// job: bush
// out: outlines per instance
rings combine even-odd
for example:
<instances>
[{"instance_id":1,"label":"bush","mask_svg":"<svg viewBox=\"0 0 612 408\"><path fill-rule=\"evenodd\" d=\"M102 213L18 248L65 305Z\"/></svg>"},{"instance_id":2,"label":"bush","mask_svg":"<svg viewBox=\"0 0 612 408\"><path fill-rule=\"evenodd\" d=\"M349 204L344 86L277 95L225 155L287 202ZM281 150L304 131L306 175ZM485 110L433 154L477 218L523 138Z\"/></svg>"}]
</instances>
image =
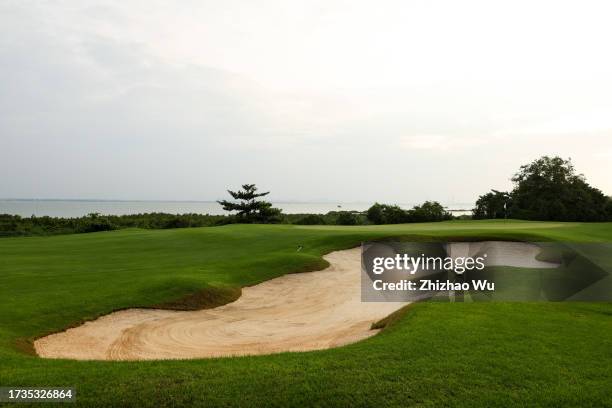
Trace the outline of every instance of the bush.
<instances>
[{"instance_id":1,"label":"bush","mask_svg":"<svg viewBox=\"0 0 612 408\"><path fill-rule=\"evenodd\" d=\"M73 218L64 218L44 216L21 217L16 215L0 214L0 237L19 236L48 235L95 232L126 228L138 228L153 229L178 228L223 225L236 222L235 216L231 216L200 214L178 214L156 213L121 215L110 215L104 216L94 213L83 217Z\"/></svg>"},{"instance_id":2,"label":"bush","mask_svg":"<svg viewBox=\"0 0 612 408\"><path fill-rule=\"evenodd\" d=\"M171 217L164 221L162 228L167 229L179 228L183 228L190 227L190 220L184 217L182 217L177 215Z\"/></svg>"},{"instance_id":3,"label":"bush","mask_svg":"<svg viewBox=\"0 0 612 408\"><path fill-rule=\"evenodd\" d=\"M360 222L358 218L354 213L346 211L341 211L343 212L339 212L336 220L336 224L339 225L356 225Z\"/></svg>"},{"instance_id":4,"label":"bush","mask_svg":"<svg viewBox=\"0 0 612 408\"><path fill-rule=\"evenodd\" d=\"M373 224L385 224L386 218L384 212L384 208L386 206L376 203L367 210L366 215L367 219Z\"/></svg>"},{"instance_id":5,"label":"bush","mask_svg":"<svg viewBox=\"0 0 612 408\"><path fill-rule=\"evenodd\" d=\"M366 214L369 221L374 224L393 224L417 222L422 222L439 221L452 219L452 215L444 209L442 205L434 201L427 201L420 206L416 206L409 210L405 210L396 205L388 205L376 203L368 209Z\"/></svg>"},{"instance_id":6,"label":"bush","mask_svg":"<svg viewBox=\"0 0 612 408\"><path fill-rule=\"evenodd\" d=\"M326 224L325 220L323 216L318 214L310 214L294 222L294 224L303 225L324 225Z\"/></svg>"},{"instance_id":7,"label":"bush","mask_svg":"<svg viewBox=\"0 0 612 408\"><path fill-rule=\"evenodd\" d=\"M117 229L117 226L112 223L111 221L104 217L100 217L100 215L96 213L92 213L80 220L77 226L77 232L83 233L94 232L107 231Z\"/></svg>"},{"instance_id":8,"label":"bush","mask_svg":"<svg viewBox=\"0 0 612 408\"><path fill-rule=\"evenodd\" d=\"M420 206L416 206L411 210L409 212L409 216L412 222L424 222L439 221L448 220L452 219L452 215L444 209L444 207L439 203L435 201L427 201Z\"/></svg>"},{"instance_id":9,"label":"bush","mask_svg":"<svg viewBox=\"0 0 612 408\"><path fill-rule=\"evenodd\" d=\"M396 205L389 205L376 203L368 209L366 213L367 219L374 224L396 224L408 222L410 221L409 212Z\"/></svg>"}]
</instances>

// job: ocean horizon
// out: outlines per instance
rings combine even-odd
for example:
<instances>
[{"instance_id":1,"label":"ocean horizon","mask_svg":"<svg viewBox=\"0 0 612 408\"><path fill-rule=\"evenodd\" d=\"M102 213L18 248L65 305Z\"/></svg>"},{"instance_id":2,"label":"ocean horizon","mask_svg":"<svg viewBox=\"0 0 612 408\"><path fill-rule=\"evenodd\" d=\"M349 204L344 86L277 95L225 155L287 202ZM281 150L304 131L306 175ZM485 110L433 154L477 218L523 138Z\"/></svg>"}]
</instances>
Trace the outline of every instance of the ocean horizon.
<instances>
[{"instance_id":1,"label":"ocean horizon","mask_svg":"<svg viewBox=\"0 0 612 408\"><path fill-rule=\"evenodd\" d=\"M216 201L176 200L114 200L92 199L0 199L0 214L18 215L23 217L36 216L67 217L65 218L79 217L92 213L99 213L105 215L125 215L142 213L161 212L175 214L192 213L218 215L227 214ZM374 202L311 202L289 201L273 201L273 205L287 214L294 214L307 213L324 214L330 211L366 211ZM440 203L455 215L469 214L475 203L445 203ZM396 203L403 208L410 208L421 203Z\"/></svg>"}]
</instances>

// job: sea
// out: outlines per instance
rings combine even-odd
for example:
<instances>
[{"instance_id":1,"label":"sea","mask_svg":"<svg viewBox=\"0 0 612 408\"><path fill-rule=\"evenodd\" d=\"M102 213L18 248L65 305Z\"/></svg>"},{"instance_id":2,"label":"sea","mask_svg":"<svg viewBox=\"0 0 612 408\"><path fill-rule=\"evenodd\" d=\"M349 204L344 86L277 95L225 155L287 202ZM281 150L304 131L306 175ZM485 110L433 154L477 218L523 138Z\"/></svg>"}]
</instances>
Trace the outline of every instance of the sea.
<instances>
[{"instance_id":1,"label":"sea","mask_svg":"<svg viewBox=\"0 0 612 408\"><path fill-rule=\"evenodd\" d=\"M19 215L25 217L33 216L72 217L79 217L92 213L98 213L104 215L122 215L143 213L160 212L175 214L195 213L217 215L226 213L216 201L171 201L89 200L35 199L0 199L0 214ZM288 214L299 214L303 213L324 214L330 211L366 211L373 203L324 202L274 202L273 205ZM474 203L441 203L455 215L471 214ZM418 203L405 203L398 206L409 209Z\"/></svg>"}]
</instances>

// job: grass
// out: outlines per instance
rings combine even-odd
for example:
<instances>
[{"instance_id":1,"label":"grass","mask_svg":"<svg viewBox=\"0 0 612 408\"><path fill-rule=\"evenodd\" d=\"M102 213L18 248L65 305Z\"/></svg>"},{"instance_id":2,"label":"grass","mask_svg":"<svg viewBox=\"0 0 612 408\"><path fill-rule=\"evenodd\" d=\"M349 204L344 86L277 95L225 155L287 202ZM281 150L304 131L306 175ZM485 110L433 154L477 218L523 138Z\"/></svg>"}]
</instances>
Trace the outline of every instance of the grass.
<instances>
[{"instance_id":1,"label":"grass","mask_svg":"<svg viewBox=\"0 0 612 408\"><path fill-rule=\"evenodd\" d=\"M407 239L519 239L581 241L587 242L612 241L612 223L581 224L508 221L456 221L440 223L364 227L248 225L168 230L129 230L65 236L12 238L0 239L0 386L76 386L78 405L89 406L296 406L532 406L612 406L612 303L419 303L383 323L388 327L381 334L362 342L333 350L223 359L133 362L87 362L41 359L27 353L31 340L121 308L163 306L175 308L193 308L210 306L234 299L240 288L287 273L324 268L322 253L353 246L364 240L400 237ZM612 254L599 262L611 271Z\"/></svg>"}]
</instances>

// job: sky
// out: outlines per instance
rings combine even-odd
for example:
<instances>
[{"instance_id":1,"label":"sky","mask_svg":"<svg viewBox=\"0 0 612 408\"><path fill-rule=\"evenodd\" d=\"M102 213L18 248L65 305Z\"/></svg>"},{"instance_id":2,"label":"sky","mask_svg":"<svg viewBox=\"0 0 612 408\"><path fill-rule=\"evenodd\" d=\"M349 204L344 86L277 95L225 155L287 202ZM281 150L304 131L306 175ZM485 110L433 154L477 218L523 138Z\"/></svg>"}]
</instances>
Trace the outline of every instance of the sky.
<instances>
[{"instance_id":1,"label":"sky","mask_svg":"<svg viewBox=\"0 0 612 408\"><path fill-rule=\"evenodd\" d=\"M612 58L610 51L612 3L604 1L390 1L296 0L220 1L56 1L0 0L0 198L212 200L224 197L226 189L252 182L271 193L272 200L406 203L436 200L447 203L472 202L490 189L507 190L513 187L509 179L519 166L546 154L571 157L578 171L606 194L612 194Z\"/></svg>"}]
</instances>

